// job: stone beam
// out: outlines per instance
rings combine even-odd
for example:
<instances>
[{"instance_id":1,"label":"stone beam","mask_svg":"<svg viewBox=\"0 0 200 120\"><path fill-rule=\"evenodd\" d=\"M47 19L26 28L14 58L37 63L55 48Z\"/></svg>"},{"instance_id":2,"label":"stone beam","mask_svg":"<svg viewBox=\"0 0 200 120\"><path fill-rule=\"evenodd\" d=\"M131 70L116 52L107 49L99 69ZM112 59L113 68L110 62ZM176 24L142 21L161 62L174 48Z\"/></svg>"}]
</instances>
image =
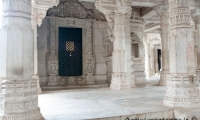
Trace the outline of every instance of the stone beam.
<instances>
[{"instance_id":1,"label":"stone beam","mask_svg":"<svg viewBox=\"0 0 200 120\"><path fill-rule=\"evenodd\" d=\"M153 7L160 4L164 3L165 0L131 0L131 6L136 6L149 7ZM94 0L78 0L81 1L94 2L96 1Z\"/></svg>"},{"instance_id":2,"label":"stone beam","mask_svg":"<svg viewBox=\"0 0 200 120\"><path fill-rule=\"evenodd\" d=\"M132 3L131 4L132 6L136 6L149 7L153 7L160 4L163 4L165 0L131 0Z\"/></svg>"},{"instance_id":3,"label":"stone beam","mask_svg":"<svg viewBox=\"0 0 200 120\"><path fill-rule=\"evenodd\" d=\"M161 28L161 26L159 25L155 25L155 26L145 29L144 32L147 32L155 30L159 28Z\"/></svg>"}]
</instances>

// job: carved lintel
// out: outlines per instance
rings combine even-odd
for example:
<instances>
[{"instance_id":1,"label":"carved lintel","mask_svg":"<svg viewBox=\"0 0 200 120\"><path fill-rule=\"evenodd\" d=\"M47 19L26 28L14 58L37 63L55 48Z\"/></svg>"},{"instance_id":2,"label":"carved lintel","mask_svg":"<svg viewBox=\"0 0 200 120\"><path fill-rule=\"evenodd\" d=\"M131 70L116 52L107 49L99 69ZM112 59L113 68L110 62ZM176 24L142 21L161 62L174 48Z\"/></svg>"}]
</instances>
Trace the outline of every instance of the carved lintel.
<instances>
[{"instance_id":1,"label":"carved lintel","mask_svg":"<svg viewBox=\"0 0 200 120\"><path fill-rule=\"evenodd\" d=\"M87 4L89 4L89 6L93 5L93 3L85 2L82 3L77 0L65 0L67 1L60 2L58 6L56 7L54 7L48 10L47 15L48 16L60 17L64 18L68 17L70 18L87 19L94 19L98 20L105 21L105 18L103 14L93 7L92 8L90 7L88 8Z\"/></svg>"}]
</instances>

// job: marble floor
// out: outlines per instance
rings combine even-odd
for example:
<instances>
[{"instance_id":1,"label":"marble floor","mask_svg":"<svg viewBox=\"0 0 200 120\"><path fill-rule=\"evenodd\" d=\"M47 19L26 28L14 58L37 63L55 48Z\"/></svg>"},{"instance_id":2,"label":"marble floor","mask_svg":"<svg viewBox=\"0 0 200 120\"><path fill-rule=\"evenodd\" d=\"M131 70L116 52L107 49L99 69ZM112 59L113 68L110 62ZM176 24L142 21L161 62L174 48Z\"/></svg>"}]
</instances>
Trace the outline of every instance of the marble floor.
<instances>
[{"instance_id":1,"label":"marble floor","mask_svg":"<svg viewBox=\"0 0 200 120\"><path fill-rule=\"evenodd\" d=\"M157 86L157 78L153 78L148 80L150 84L146 85L138 85L135 89L125 90L118 91L112 90L108 87L100 88L89 88L85 89L65 90L47 91L43 91L43 94L39 95L39 105L41 109L41 112L45 118L45 120L78 120L98 118L117 116L123 115L140 114L152 112L163 111L172 109L162 105L163 99L165 92L165 87Z\"/></svg>"}]
</instances>

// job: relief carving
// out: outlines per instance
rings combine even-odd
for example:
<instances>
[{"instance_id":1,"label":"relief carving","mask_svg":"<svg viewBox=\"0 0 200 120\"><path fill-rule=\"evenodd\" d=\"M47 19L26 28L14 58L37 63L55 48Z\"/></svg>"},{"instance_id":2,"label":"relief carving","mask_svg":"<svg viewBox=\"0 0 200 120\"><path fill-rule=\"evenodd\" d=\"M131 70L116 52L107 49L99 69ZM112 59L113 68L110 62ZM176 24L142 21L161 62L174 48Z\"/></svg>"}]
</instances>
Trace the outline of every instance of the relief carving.
<instances>
[{"instance_id":1,"label":"relief carving","mask_svg":"<svg viewBox=\"0 0 200 120\"><path fill-rule=\"evenodd\" d=\"M60 4L56 7L51 8L47 13L47 16L64 17L63 18L69 17L73 18L86 19L95 19L99 20L104 21L106 20L104 15L96 9L93 7L91 7L95 5L92 3L85 3L87 2L80 3L79 1L75 0L65 0L67 1L60 2Z\"/></svg>"},{"instance_id":2,"label":"relief carving","mask_svg":"<svg viewBox=\"0 0 200 120\"><path fill-rule=\"evenodd\" d=\"M48 67L47 71L48 69L48 74L51 75L58 75L58 60L57 56L55 56L49 55L47 59L49 59L47 61Z\"/></svg>"},{"instance_id":3,"label":"relief carving","mask_svg":"<svg viewBox=\"0 0 200 120\"><path fill-rule=\"evenodd\" d=\"M95 73L95 59L93 54L91 53L87 53L89 54L84 57L85 65L84 64L85 68L84 66L85 70L84 69L85 73L85 74L89 75L88 74L90 75Z\"/></svg>"},{"instance_id":4,"label":"relief carving","mask_svg":"<svg viewBox=\"0 0 200 120\"><path fill-rule=\"evenodd\" d=\"M92 27L93 23L82 20L74 19L67 19L66 17L65 21L67 21L67 24L69 26L84 28L86 29L86 39L83 43L86 49L84 53L83 53L85 57L83 59L84 65L83 69L84 73L83 76L75 77L67 77L69 76L62 77L58 76L58 68L59 70L58 61L58 57L56 48L58 39L57 40L58 37L56 33L56 28L59 26L64 26L62 25L66 23L61 20L61 22L57 22L61 19L57 18L50 18L50 42L49 46L50 50L50 54L47 55L47 72L48 70L49 80L48 85L77 85L94 84L94 78L93 74L95 73L95 59L93 53L92 31Z\"/></svg>"},{"instance_id":5,"label":"relief carving","mask_svg":"<svg viewBox=\"0 0 200 120\"><path fill-rule=\"evenodd\" d=\"M132 32L130 36L131 36L132 42L133 43L141 43L140 39L136 33L134 32Z\"/></svg>"}]
</instances>

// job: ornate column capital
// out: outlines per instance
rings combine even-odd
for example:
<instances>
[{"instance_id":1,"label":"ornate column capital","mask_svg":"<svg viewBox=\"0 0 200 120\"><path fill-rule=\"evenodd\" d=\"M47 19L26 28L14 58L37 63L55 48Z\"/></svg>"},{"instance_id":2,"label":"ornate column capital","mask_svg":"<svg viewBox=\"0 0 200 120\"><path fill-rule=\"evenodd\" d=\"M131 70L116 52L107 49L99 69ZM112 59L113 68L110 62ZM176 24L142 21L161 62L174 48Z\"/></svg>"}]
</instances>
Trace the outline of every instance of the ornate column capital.
<instances>
[{"instance_id":1,"label":"ornate column capital","mask_svg":"<svg viewBox=\"0 0 200 120\"><path fill-rule=\"evenodd\" d=\"M181 0L181 2L177 2L176 0L169 0L169 16L171 21L170 25L171 23L171 29L182 28L189 28L191 27L190 22L191 17L190 12L189 4L189 0Z\"/></svg>"},{"instance_id":2,"label":"ornate column capital","mask_svg":"<svg viewBox=\"0 0 200 120\"><path fill-rule=\"evenodd\" d=\"M31 10L29 9L31 6L31 0L14 0L16 1L10 0L2 0L3 7L2 5L3 12L2 14L3 18L10 17L21 17L25 18L30 19Z\"/></svg>"}]
</instances>

